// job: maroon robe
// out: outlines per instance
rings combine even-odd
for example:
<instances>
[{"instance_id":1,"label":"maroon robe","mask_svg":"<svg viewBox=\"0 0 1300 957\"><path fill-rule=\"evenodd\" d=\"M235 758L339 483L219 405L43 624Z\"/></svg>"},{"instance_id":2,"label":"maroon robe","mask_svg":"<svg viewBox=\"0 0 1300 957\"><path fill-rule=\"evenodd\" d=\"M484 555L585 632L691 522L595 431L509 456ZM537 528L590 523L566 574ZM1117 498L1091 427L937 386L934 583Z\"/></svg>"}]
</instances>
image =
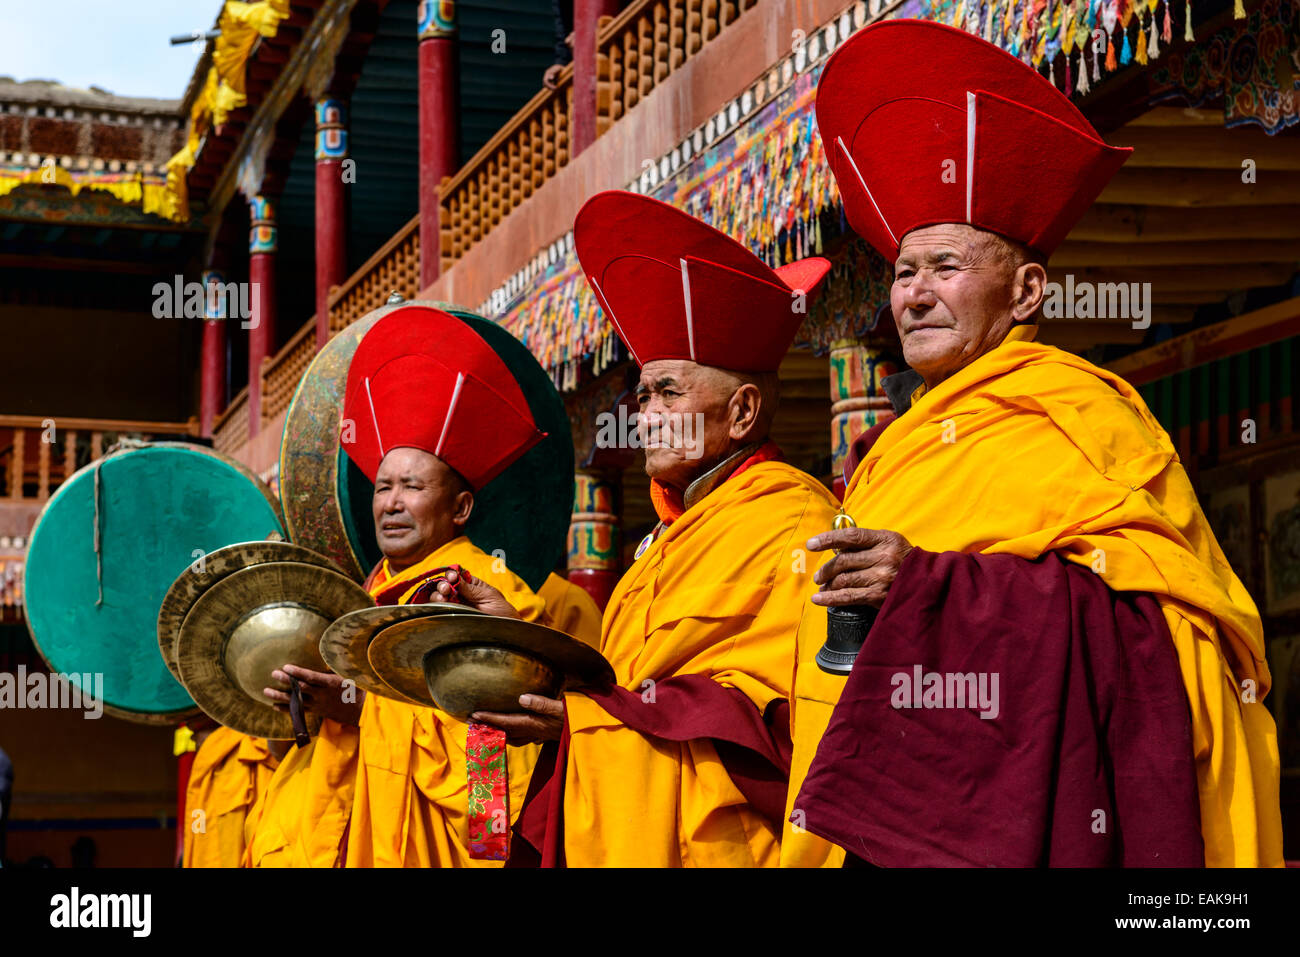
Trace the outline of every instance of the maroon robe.
<instances>
[{"instance_id":1,"label":"maroon robe","mask_svg":"<svg viewBox=\"0 0 1300 957\"><path fill-rule=\"evenodd\" d=\"M1111 592L1097 574L1050 554L1036 561L1003 555L933 553L915 549L907 556L859 655L794 806L808 829L871 864L886 866L1202 866L1204 861L1189 710L1169 632L1158 603L1149 595ZM932 694L929 708L915 677L927 673L983 675L992 702L992 674L998 677L996 708Z\"/></svg>"},{"instance_id":2,"label":"maroon robe","mask_svg":"<svg viewBox=\"0 0 1300 957\"><path fill-rule=\"evenodd\" d=\"M731 780L754 808L780 830L788 783L791 750L788 701L774 701L763 715L744 694L702 675L678 675L656 682L654 704L645 702L639 694L616 686L584 692L614 718L644 735L677 742L710 737ZM560 742L547 742L534 769L524 806L515 826L509 867L564 866L563 804L569 731L567 715Z\"/></svg>"}]
</instances>

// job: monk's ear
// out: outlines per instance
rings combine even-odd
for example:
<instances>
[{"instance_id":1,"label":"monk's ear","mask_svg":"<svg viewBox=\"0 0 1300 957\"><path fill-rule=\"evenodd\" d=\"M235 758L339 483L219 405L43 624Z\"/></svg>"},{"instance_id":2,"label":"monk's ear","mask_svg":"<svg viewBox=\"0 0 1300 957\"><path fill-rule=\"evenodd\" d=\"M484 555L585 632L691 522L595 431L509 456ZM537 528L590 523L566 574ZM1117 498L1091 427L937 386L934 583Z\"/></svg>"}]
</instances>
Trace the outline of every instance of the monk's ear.
<instances>
[{"instance_id":1,"label":"monk's ear","mask_svg":"<svg viewBox=\"0 0 1300 957\"><path fill-rule=\"evenodd\" d=\"M463 527L468 521L474 505L474 497L473 492L467 489L460 492L455 496L452 520L457 527Z\"/></svg>"},{"instance_id":2,"label":"monk's ear","mask_svg":"<svg viewBox=\"0 0 1300 957\"><path fill-rule=\"evenodd\" d=\"M736 440L743 440L747 438L759 419L762 406L762 397L760 388L754 383L746 383L738 388L732 396L729 409L731 422L729 430L729 438Z\"/></svg>"},{"instance_id":3,"label":"monk's ear","mask_svg":"<svg viewBox=\"0 0 1300 957\"><path fill-rule=\"evenodd\" d=\"M1047 278L1045 268L1039 263L1030 261L1024 263L1017 268L1013 284L1012 319L1015 324L1036 321L1041 309L1046 292Z\"/></svg>"}]
</instances>

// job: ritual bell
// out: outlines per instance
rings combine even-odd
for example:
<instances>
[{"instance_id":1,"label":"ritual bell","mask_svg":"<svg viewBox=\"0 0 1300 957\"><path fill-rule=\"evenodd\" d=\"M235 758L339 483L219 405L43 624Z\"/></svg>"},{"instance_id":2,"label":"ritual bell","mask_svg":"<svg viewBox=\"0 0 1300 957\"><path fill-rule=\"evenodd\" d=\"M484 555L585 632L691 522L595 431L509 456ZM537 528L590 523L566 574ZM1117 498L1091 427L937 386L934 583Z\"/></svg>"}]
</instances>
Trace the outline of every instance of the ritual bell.
<instances>
[{"instance_id":1,"label":"ritual bell","mask_svg":"<svg viewBox=\"0 0 1300 957\"><path fill-rule=\"evenodd\" d=\"M831 674L846 676L851 672L855 661L878 614L878 610L871 605L829 606L827 610L827 639L814 658L820 669ZM833 529L856 527L856 522L841 508L833 522Z\"/></svg>"}]
</instances>

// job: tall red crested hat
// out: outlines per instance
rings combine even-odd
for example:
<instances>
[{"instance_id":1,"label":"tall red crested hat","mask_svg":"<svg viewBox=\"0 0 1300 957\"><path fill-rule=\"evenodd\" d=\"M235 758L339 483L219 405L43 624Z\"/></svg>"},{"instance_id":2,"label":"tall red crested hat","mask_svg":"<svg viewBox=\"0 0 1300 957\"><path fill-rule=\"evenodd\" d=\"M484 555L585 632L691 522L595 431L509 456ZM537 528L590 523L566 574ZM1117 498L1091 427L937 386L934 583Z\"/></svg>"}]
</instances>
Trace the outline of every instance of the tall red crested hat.
<instances>
[{"instance_id":1,"label":"tall red crested hat","mask_svg":"<svg viewBox=\"0 0 1300 957\"><path fill-rule=\"evenodd\" d=\"M817 124L852 227L892 263L903 237L915 228L944 223L964 223L1014 239L1049 257L1132 151L1107 145L1069 99L1029 66L989 42L952 27L922 20L898 19L872 24L850 37L828 60L818 86L816 105Z\"/></svg>"},{"instance_id":2,"label":"tall red crested hat","mask_svg":"<svg viewBox=\"0 0 1300 957\"><path fill-rule=\"evenodd\" d=\"M661 359L680 359L741 372L775 372L806 315L806 306L830 268L829 261L814 256L773 269L737 241L671 205L632 192L606 191L591 197L578 212L574 226L574 245L580 262L600 306L639 365Z\"/></svg>"},{"instance_id":3,"label":"tall red crested hat","mask_svg":"<svg viewBox=\"0 0 1300 957\"><path fill-rule=\"evenodd\" d=\"M380 318L362 338L350 363L344 405L344 428L342 448L373 483L384 455L396 447L410 447L429 452L457 471L475 490L481 489L545 437L537 428L521 388L501 358L467 324L436 308L408 304Z\"/></svg>"}]
</instances>

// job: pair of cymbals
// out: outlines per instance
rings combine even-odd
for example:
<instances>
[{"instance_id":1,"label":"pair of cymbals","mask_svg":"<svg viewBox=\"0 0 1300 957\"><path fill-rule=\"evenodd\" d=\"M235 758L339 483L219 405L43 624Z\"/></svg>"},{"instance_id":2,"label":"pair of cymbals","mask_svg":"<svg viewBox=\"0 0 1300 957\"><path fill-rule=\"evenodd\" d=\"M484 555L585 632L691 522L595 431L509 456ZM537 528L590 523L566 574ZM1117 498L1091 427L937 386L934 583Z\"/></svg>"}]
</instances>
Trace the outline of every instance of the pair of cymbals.
<instances>
[{"instance_id":1,"label":"pair of cymbals","mask_svg":"<svg viewBox=\"0 0 1300 957\"><path fill-rule=\"evenodd\" d=\"M439 603L361 609L345 615L329 627L321 639L321 654L332 670L374 693L410 704L436 707L462 720L476 711L519 712L518 696L531 693L554 697L566 689L610 683L614 676L610 665L596 650L562 632L534 623L485 615L464 606Z\"/></svg>"},{"instance_id":2,"label":"pair of cymbals","mask_svg":"<svg viewBox=\"0 0 1300 957\"><path fill-rule=\"evenodd\" d=\"M204 556L181 573L165 596L158 619L158 641L163 660L205 713L232 730L269 739L294 739L291 716L277 711L261 689L282 686L271 678L272 671L288 663L319 671L327 670L318 650L320 637L332 622L349 612L371 605L371 597L324 556L288 542L262 541L232 545ZM309 715L308 727L314 734L320 718Z\"/></svg>"}]
</instances>

